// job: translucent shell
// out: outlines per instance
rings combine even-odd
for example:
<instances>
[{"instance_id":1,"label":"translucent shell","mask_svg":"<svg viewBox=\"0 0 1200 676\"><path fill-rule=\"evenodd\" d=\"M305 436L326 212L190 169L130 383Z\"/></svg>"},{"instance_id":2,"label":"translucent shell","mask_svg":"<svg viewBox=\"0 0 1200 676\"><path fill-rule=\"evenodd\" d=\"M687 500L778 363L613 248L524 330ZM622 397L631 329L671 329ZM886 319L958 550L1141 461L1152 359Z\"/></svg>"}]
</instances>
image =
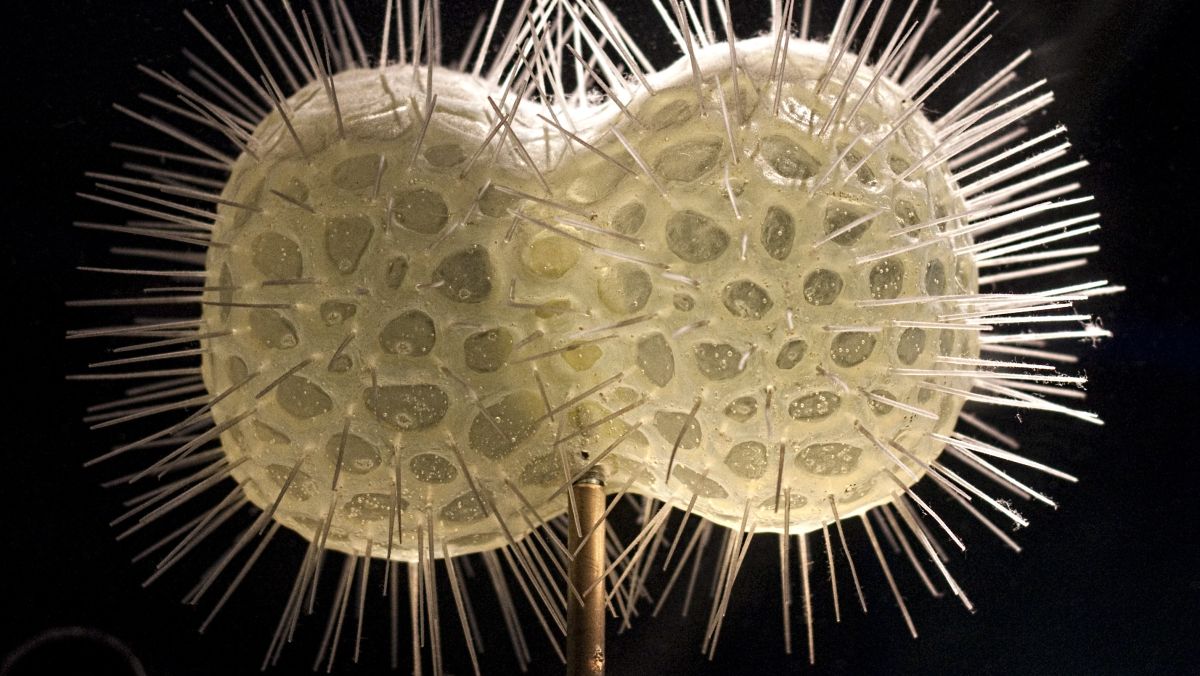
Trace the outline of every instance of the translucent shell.
<instances>
[{"instance_id":1,"label":"translucent shell","mask_svg":"<svg viewBox=\"0 0 1200 676\"><path fill-rule=\"evenodd\" d=\"M650 76L656 94L640 93L621 110L609 102L575 114L576 134L601 152L590 152L542 123L540 104L524 100L507 128L494 135L484 81L437 68L434 110L408 67L336 74L344 139L320 83L303 88L260 125L228 182L218 220L206 267L221 283L203 312L207 331L233 333L210 344L203 367L217 425L249 417L221 434L249 500L268 509L287 485L273 518L311 539L327 528L326 546L352 553L395 539L392 558L415 560L418 528L436 533L453 554L493 549L537 526L525 506L547 519L567 509L561 487L586 466L598 466L611 493L623 489L682 506L695 499L695 514L732 528L753 508L758 531L783 531L785 510L775 510L781 488L790 491L790 532L819 529L834 495L842 515L860 514L921 477L957 420L961 400L936 388L954 380L900 375L897 369L950 370L939 358L979 356L977 334L939 320L957 306L939 299L979 290L971 257L954 254L971 240L947 235L947 215L966 211L949 174L904 171L937 143L932 127L917 113L897 134L886 124L906 111L904 93L885 78L875 85L852 120L821 137L827 118L858 102L875 74L864 67L843 87L849 64L817 95L827 47L793 40L778 103L770 81L771 39L740 41L740 76L735 86L724 44L699 51L703 95L699 100L687 61Z\"/></svg>"}]
</instances>

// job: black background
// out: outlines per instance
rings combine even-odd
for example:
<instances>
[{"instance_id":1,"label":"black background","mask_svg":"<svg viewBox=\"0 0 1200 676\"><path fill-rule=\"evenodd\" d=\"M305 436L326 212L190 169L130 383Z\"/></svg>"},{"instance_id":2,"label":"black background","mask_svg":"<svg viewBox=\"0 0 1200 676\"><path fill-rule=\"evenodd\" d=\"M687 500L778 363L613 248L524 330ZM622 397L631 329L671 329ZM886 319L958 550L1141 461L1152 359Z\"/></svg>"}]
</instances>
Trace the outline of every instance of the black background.
<instances>
[{"instance_id":1,"label":"black background","mask_svg":"<svg viewBox=\"0 0 1200 676\"><path fill-rule=\"evenodd\" d=\"M980 529L965 529L973 544L952 566L980 610L970 616L952 599L929 599L906 567L899 574L922 637L911 641L862 540L856 549L872 608L868 616L850 612L835 627L817 566L817 665L782 654L774 544L757 544L742 573L713 664L699 656L706 603L685 620L673 609L610 641L610 674L752 673L765 670L820 674L1184 674L1200 670L1200 559L1197 555L1198 413L1197 210L1197 31L1196 12L1186 0L1003 0L995 40L960 79L959 95L1028 45L1035 50L1025 77L1047 77L1059 98L1041 124L1065 123L1079 155L1093 162L1083 179L1105 217L1092 274L1129 286L1129 292L1092 305L1117 336L1084 353L1081 367L1091 378L1089 406L1108 421L1101 429L1056 418L994 416L1028 443L1026 450L1082 477L1080 485L1043 484L1061 501L1059 510L1027 508L1035 524L1018 535L1026 552L1015 556ZM149 137L109 107L154 87L132 69L135 62L182 72L181 45L210 54L179 13L188 6L213 26L227 26L220 4L206 2L72 2L17 2L4 9L3 179L4 355L4 423L0 437L0 538L5 550L0 572L0 656L50 628L84 626L120 639L155 674L235 674L255 671L298 559L298 548L283 546L265 561L205 637L195 631L204 613L176 602L203 568L194 562L148 590L138 584L152 569L127 561L147 541L115 543L106 522L118 513L123 495L98 488L108 474L79 466L112 438L89 434L77 418L96 390L63 381L63 374L80 370L91 355L61 340L65 329L94 322L97 315L63 309L64 299L98 295L96 277L74 272L75 265L102 263L104 240L69 227L95 210L72 194L89 186L81 172L118 168L107 142ZM129 674L109 653L80 640L53 644L19 664L11 673ZM654 13L642 1L612 2L658 64L675 57ZM487 630L486 664L492 673L516 671L496 616L482 592L476 594ZM461 45L482 3L443 1L448 45ZM277 673L308 671L323 619L309 622ZM377 673L386 663L386 628L372 615L360 673ZM561 670L532 621L527 634L537 657L531 671L552 674ZM735 8L742 36L767 27L765 2ZM946 18L934 32L944 40L979 4L946 1ZM448 665L456 674L468 671L460 640L450 640ZM834 9L820 2L816 25L828 31ZM457 626L444 621L444 634L457 639ZM796 644L804 643L797 613Z\"/></svg>"}]
</instances>

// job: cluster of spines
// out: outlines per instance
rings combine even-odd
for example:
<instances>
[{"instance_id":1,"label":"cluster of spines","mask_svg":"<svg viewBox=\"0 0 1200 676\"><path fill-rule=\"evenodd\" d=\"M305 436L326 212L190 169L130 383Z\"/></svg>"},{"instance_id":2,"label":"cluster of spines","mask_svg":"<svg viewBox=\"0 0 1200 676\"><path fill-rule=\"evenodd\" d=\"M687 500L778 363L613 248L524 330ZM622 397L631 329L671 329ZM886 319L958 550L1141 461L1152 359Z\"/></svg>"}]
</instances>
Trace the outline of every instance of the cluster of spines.
<instances>
[{"instance_id":1,"label":"cluster of spines","mask_svg":"<svg viewBox=\"0 0 1200 676\"><path fill-rule=\"evenodd\" d=\"M966 223L946 236L974 239L958 249L982 269L981 286L1036 278L1083 266L1095 246L1046 247L1094 231L1094 213L1012 231L1013 224L1085 202L1086 196L1054 200L1078 192L1080 184L1056 182L1085 164L1053 165L1069 153L1064 142L1026 157L1026 153L1061 135L1061 127L1030 139L1020 121L1049 104L1053 96L1038 91L1045 81L1006 94L1028 52L1007 65L935 122L940 144L906 170L908 174L945 164L953 173L968 211L939 219ZM196 358L221 337L194 319L136 320L130 326L72 331L72 338L134 338L146 341L116 348L116 352L163 351L96 362L97 370L147 364L146 370L98 371L75 377L82 380L147 379L150 384L129 388L121 398L89 409L88 422L102 428L180 410L192 410L185 419L103 454L95 462L136 450L174 448L166 457L111 484L198 470L134 498L116 524L138 519L121 537L131 534L225 480L236 466L210 445L236 420L212 427L211 408L225 393L205 394L196 366L158 367L155 362ZM332 72L369 63L351 16L341 0L331 2L331 13L297 14L284 2L297 42L260 1L242 3L254 34L230 11L265 77L255 79L197 19L187 15L261 101L244 92L191 52L195 85L142 69L177 93L178 103L146 95L147 103L221 134L239 151L250 154L254 122L274 109L287 119L278 71L292 91L315 79L335 102ZM1046 383L1079 384L1080 378L1056 374L1056 363L1074 363L1075 356L1046 347L1046 341L1107 336L1087 315L1073 314L1073 303L1120 289L1099 281L1023 293L991 292L946 300L960 309L939 320L982 327L1083 323L1080 329L981 334L981 349L993 359L942 358L963 386L927 385L966 402L1051 411L1097 423L1094 416L1039 395L1078 398L1079 390L1050 387ZM185 245L189 250L122 247L113 252L176 265L204 265L199 248L224 246L211 240L216 205L252 211L253 205L229 202L216 194L223 182L213 176L232 167L234 157L168 122L118 106L119 110L190 148L193 154L119 143L120 150L176 163L178 169L130 162L131 176L95 174L101 194L82 195L87 199L131 212L139 219L122 225L79 223L82 227ZM593 83L616 101L639 85L622 76L617 60L643 84L650 65L607 8L594 2L524 4L486 78L507 87L535 68L558 87L527 75L514 93L564 102L562 53L577 57L575 101L582 100ZM683 540L690 505L668 547L665 533L673 505L642 501L643 528L628 544L610 540L609 599L630 622L656 557L667 547L665 570L678 549L677 565L654 611L658 612L689 560L694 561L687 602L714 527L704 522ZM552 581L569 556L560 538L571 525L555 521L534 536L481 556L505 609L504 617L522 666L530 656L500 561L502 556L553 644L558 645L550 624L561 626L563 597ZM977 39L993 17L988 4L934 55L910 68L935 9L914 20L914 1L876 63L878 70L913 93L913 111L990 38ZM931 592L936 588L900 524L904 525L967 607L971 604L945 568L945 555L918 513L927 512L958 546L962 542L916 493L899 481L896 500L859 518L913 636L917 633L888 567L875 529L904 554ZM1016 441L969 412L960 417L996 443L957 432L939 436L950 455L1022 497L1054 502L992 464L989 458L1013 462L1071 480L1068 475L1016 454ZM99 307L214 304L201 293L223 289L202 270L87 268L96 272L165 278L181 286L151 286L143 296L71 303ZM154 580L247 505L236 487L215 504L138 555L139 559L171 546L150 580ZM441 671L434 560L439 557L430 528L418 562L407 565L415 660L420 658L418 625L428 620L435 671ZM332 666L353 587L358 590L356 637L360 638L372 551L345 562L317 661ZM725 607L755 529L748 507L740 529L727 532L719 556L717 595L704 640L707 653L714 652ZM196 603L242 550L263 533L204 625L222 607L279 528L263 510L187 597ZM303 610L312 611L324 553L314 537L268 652L268 661L276 661ZM1015 550L1012 539L970 505L974 496L1022 526L1025 519L939 461L923 468L935 484ZM669 2L670 10L654 1L684 53L717 40L708 3ZM440 12L428 2L410 11L409 39L415 68L424 52L428 68L441 59ZM844 3L829 42L834 68L864 27L870 4ZM866 604L833 497L829 522L822 530L838 617L835 529L862 607ZM446 556L444 562L473 663L476 630L458 562ZM465 70L474 45L481 45L470 71L481 74L500 13L480 18L460 65ZM786 646L790 649L790 533L779 536ZM807 534L798 536L808 644L812 653L812 611L809 599L809 546ZM796 9L794 0L775 6L774 43L786 50ZM393 15L401 55L408 56L400 8L389 5L380 62L386 62ZM888 2L868 25L855 70L879 37ZM556 26L558 46L545 52L532 25ZM384 585L395 594L399 584L399 563L387 562ZM727 32L732 20L728 1L714 6ZM803 2L800 40L807 37L810 6ZM560 120L547 121L558 134L572 135ZM429 86L424 111L432 112L436 97ZM920 303L923 298L896 298L881 303ZM848 174L860 169L877 147L864 154ZM1038 359L1037 363L1003 361L1004 357ZM783 490L783 510L791 508L790 494ZM902 373L915 378L948 374ZM600 152L573 138L584 151Z\"/></svg>"}]
</instances>

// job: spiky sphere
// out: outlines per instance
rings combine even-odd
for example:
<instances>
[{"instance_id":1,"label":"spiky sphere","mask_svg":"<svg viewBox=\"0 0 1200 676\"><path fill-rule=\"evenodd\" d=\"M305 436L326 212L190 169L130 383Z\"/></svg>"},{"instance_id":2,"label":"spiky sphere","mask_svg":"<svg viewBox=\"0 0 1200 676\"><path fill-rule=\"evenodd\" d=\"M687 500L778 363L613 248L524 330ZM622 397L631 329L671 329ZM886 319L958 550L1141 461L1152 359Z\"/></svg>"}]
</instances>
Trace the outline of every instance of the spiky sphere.
<instances>
[{"instance_id":1,"label":"spiky sphere","mask_svg":"<svg viewBox=\"0 0 1200 676\"><path fill-rule=\"evenodd\" d=\"M358 592L357 649L373 559L384 558L396 660L401 561L405 566L416 670L428 635L435 674L442 671L435 558L443 566L476 673L473 611L461 588L458 556L480 553L522 668L529 658L506 579L510 572L556 650L575 597L604 589L627 620L637 614L656 556L674 565L654 612L666 601L688 561L687 604L714 525L725 527L703 649L711 658L739 568L755 533L778 532L784 645L790 652L793 574L800 578L811 659L810 539L823 541L836 618L840 616L837 568L844 562L861 608L867 605L843 522L856 515L911 634L917 634L871 520L936 594L927 559L967 609L973 606L948 569L938 538L966 546L914 485L924 477L1014 550L1019 547L984 511L1024 527L1023 515L967 478L968 469L1022 498L1055 503L1002 468L1013 463L1072 482L1075 477L1017 453L1017 442L962 408L979 404L1054 412L1098 424L1096 415L1062 403L1086 379L1056 370L1073 359L1050 342L1107 336L1074 303L1121 290L1102 281L1044 284L1049 275L1083 266L1096 247L1072 244L1095 229L1096 214L1057 216L1090 200L1059 180L1087 163L1053 164L1068 154L1060 127L1027 139L1021 121L1053 100L1035 84L1012 92L1020 55L935 120L924 114L927 99L989 41L990 3L923 61L918 51L929 18L910 3L894 31L883 30L891 3L843 3L828 43L808 39L811 3L776 2L769 35L737 40L729 2L653 2L683 58L657 71L601 0L540 0L525 6L508 30L498 27L500 8L480 19L458 67L442 66L439 3L386 3L379 60L367 56L344 0L309 14L284 1L280 18L257 2L229 12L246 50L239 58L194 16L186 15L246 86L245 91L200 59L189 83L147 69L180 103L147 95L146 102L203 128L195 135L159 118L120 108L187 150L121 145L162 163L129 163L130 175L94 174L100 192L83 197L136 215L127 225L81 223L84 227L185 245L183 252L151 247L113 250L154 262L93 272L175 279L186 286L145 288L156 295L80 301L87 307L201 304L200 318L162 318L72 332L72 337L128 341L84 379L152 380L90 410L87 420L103 428L186 409L186 417L92 459L91 463L163 446L172 449L122 480L174 476L128 503L124 536L144 528L231 476L237 487L138 556L162 550L154 580L248 505L255 516L187 597L195 604L248 548L252 550L203 625L211 622L272 539L285 526L310 542L263 662L273 663L316 598L326 549L347 553L317 658L332 666L352 587ZM642 496L636 536L587 534L571 498L581 482L601 483L611 496ZM667 545L665 527L674 510L685 513ZM587 568L591 588L575 589L573 572ZM214 145L205 134L225 136L235 152Z\"/></svg>"}]
</instances>

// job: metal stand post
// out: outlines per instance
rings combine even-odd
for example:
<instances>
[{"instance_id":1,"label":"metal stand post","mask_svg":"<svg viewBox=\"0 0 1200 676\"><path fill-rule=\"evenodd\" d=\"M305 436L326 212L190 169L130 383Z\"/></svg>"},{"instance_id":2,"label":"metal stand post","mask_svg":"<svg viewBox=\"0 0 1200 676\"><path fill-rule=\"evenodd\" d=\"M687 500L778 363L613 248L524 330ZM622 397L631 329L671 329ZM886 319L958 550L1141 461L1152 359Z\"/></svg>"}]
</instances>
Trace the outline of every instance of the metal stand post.
<instances>
[{"instance_id":1,"label":"metal stand post","mask_svg":"<svg viewBox=\"0 0 1200 676\"><path fill-rule=\"evenodd\" d=\"M568 525L570 551L580 549L569 565L570 584L583 595L583 605L575 593L568 589L567 669L568 676L602 676L605 672L606 657L605 634L605 584L596 584L606 567L606 526L601 522L590 535L584 545L580 548L580 537L573 522ZM578 522L585 536L602 519L606 502L602 479L598 477L586 477L573 485L574 503L579 511Z\"/></svg>"}]
</instances>

